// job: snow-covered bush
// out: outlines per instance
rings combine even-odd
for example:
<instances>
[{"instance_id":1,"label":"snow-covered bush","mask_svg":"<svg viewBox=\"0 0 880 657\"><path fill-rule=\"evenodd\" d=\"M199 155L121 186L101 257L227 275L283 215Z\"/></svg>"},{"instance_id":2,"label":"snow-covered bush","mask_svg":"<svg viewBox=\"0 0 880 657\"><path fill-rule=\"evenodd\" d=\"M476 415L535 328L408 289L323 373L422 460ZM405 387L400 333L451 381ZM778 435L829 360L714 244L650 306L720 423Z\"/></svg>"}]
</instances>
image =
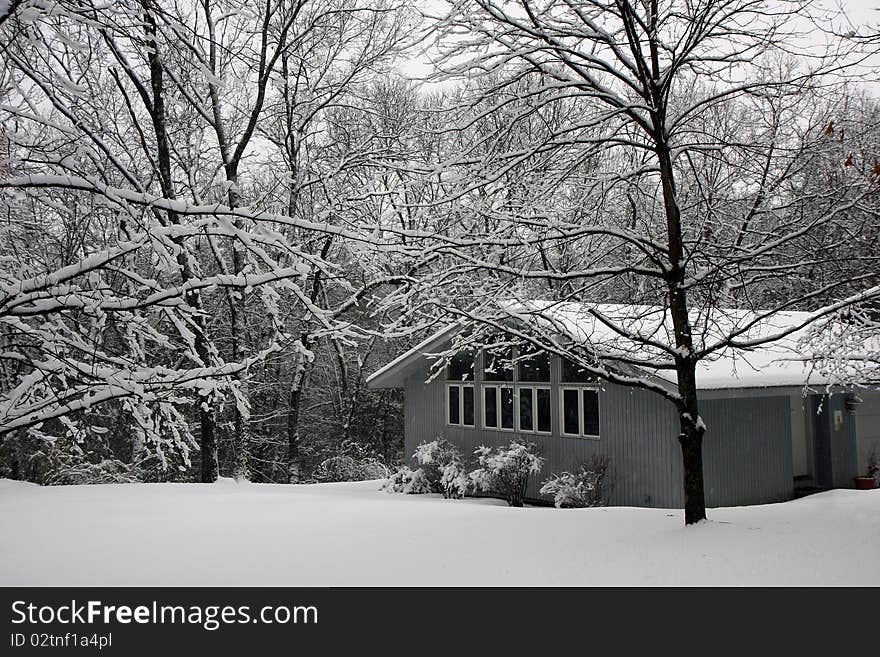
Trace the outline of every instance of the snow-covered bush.
<instances>
[{"instance_id":1,"label":"snow-covered bush","mask_svg":"<svg viewBox=\"0 0 880 657\"><path fill-rule=\"evenodd\" d=\"M381 489L389 493L420 494L431 492L431 488L423 469L412 470L407 466L403 466L384 482Z\"/></svg>"},{"instance_id":2,"label":"snow-covered bush","mask_svg":"<svg viewBox=\"0 0 880 657\"><path fill-rule=\"evenodd\" d=\"M461 498L467 493L467 478L461 452L452 444L441 437L429 442L424 442L417 447L413 455L427 479L433 492L440 492L447 498Z\"/></svg>"},{"instance_id":3,"label":"snow-covered bush","mask_svg":"<svg viewBox=\"0 0 880 657\"><path fill-rule=\"evenodd\" d=\"M551 477L544 482L540 490L541 494L554 496L554 505L558 508L579 508L601 506L607 505L606 477L608 472L608 461L607 457L594 456L589 465L582 465L576 473L566 472Z\"/></svg>"},{"instance_id":4,"label":"snow-covered bush","mask_svg":"<svg viewBox=\"0 0 880 657\"><path fill-rule=\"evenodd\" d=\"M319 462L313 469L311 475L311 481L320 483L333 482L360 481L379 479L385 479L391 475L392 471L377 455L374 451L353 440L347 440L335 445L334 449L335 453Z\"/></svg>"},{"instance_id":5,"label":"snow-covered bush","mask_svg":"<svg viewBox=\"0 0 880 657\"><path fill-rule=\"evenodd\" d=\"M439 492L443 494L444 498L459 499L465 496L469 490L469 480L460 451L453 445L441 437L429 442L424 442L416 448L413 457L420 467L413 471L406 465L385 482L382 489L388 492L417 493Z\"/></svg>"},{"instance_id":6,"label":"snow-covered bush","mask_svg":"<svg viewBox=\"0 0 880 657\"><path fill-rule=\"evenodd\" d=\"M343 454L326 459L319 464L313 473L313 479L318 482L330 482L361 481L388 478L391 474L391 470L383 463L372 457L366 457L360 458Z\"/></svg>"},{"instance_id":7,"label":"snow-covered bush","mask_svg":"<svg viewBox=\"0 0 880 657\"><path fill-rule=\"evenodd\" d=\"M510 506L522 507L529 477L540 472L544 459L536 454L536 446L532 443L523 443L513 440L508 446L495 449L484 446L479 447L474 451L480 467L469 474L476 490L505 499Z\"/></svg>"},{"instance_id":8,"label":"snow-covered bush","mask_svg":"<svg viewBox=\"0 0 880 657\"><path fill-rule=\"evenodd\" d=\"M460 499L468 494L470 486L470 480L461 458L457 458L449 463L443 468L440 484L444 498L451 499Z\"/></svg>"},{"instance_id":9,"label":"snow-covered bush","mask_svg":"<svg viewBox=\"0 0 880 657\"><path fill-rule=\"evenodd\" d=\"M97 457L84 451L75 441L62 438L52 441L46 441L43 447L31 456L31 470L37 474L36 482L45 485L75 485L121 483L133 483L139 480L129 465L117 459Z\"/></svg>"},{"instance_id":10,"label":"snow-covered bush","mask_svg":"<svg viewBox=\"0 0 880 657\"><path fill-rule=\"evenodd\" d=\"M50 473L45 481L45 485L72 485L122 483L135 483L139 481L126 463L116 459L105 459L97 463L80 462Z\"/></svg>"}]
</instances>

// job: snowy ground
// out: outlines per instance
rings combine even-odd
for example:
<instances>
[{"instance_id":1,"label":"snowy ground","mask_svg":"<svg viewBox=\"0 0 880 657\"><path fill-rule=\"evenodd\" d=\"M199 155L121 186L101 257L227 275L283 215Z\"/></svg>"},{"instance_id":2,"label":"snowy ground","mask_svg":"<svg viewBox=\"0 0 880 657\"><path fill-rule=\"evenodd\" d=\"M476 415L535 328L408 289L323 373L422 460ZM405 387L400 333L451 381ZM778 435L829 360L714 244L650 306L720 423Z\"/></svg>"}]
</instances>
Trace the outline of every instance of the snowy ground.
<instances>
[{"instance_id":1,"label":"snowy ground","mask_svg":"<svg viewBox=\"0 0 880 657\"><path fill-rule=\"evenodd\" d=\"M783 504L710 510L710 522L685 529L680 511L628 508L561 510L549 508L512 509L494 500L447 501L437 496L388 495L377 490L377 482L293 486L238 484L224 480L214 485L158 484L51 487L0 480L0 585L634 585L645 584L880 585L880 491L838 490Z\"/></svg>"}]
</instances>

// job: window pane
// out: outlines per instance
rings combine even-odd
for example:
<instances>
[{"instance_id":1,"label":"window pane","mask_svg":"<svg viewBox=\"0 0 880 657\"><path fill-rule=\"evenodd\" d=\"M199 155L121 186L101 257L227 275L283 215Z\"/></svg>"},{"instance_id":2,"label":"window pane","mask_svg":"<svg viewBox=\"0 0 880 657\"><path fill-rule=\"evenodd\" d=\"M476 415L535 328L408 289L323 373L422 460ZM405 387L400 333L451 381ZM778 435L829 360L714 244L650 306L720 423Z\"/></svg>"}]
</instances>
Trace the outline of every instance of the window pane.
<instances>
[{"instance_id":1,"label":"window pane","mask_svg":"<svg viewBox=\"0 0 880 657\"><path fill-rule=\"evenodd\" d=\"M579 390L566 389L562 391L563 397L563 433L577 435L580 433L579 426Z\"/></svg>"},{"instance_id":2,"label":"window pane","mask_svg":"<svg viewBox=\"0 0 880 657\"><path fill-rule=\"evenodd\" d=\"M599 418L598 391L594 390L583 390L584 428L585 435L599 436Z\"/></svg>"},{"instance_id":3,"label":"window pane","mask_svg":"<svg viewBox=\"0 0 880 657\"><path fill-rule=\"evenodd\" d=\"M512 388L501 388L501 428L508 429L514 429L514 392Z\"/></svg>"},{"instance_id":4,"label":"window pane","mask_svg":"<svg viewBox=\"0 0 880 657\"><path fill-rule=\"evenodd\" d=\"M449 424L460 424L459 393L459 386L448 386L448 420Z\"/></svg>"},{"instance_id":5,"label":"window pane","mask_svg":"<svg viewBox=\"0 0 880 657\"><path fill-rule=\"evenodd\" d=\"M513 381L512 356L512 350L509 346L485 351L483 363L484 365L484 379L488 381Z\"/></svg>"},{"instance_id":6,"label":"window pane","mask_svg":"<svg viewBox=\"0 0 880 657\"><path fill-rule=\"evenodd\" d=\"M571 361L567 359L563 359L561 377L561 381L565 383L590 383L596 381L596 377Z\"/></svg>"},{"instance_id":7,"label":"window pane","mask_svg":"<svg viewBox=\"0 0 880 657\"><path fill-rule=\"evenodd\" d=\"M497 389L494 387L486 387L484 390L484 426L492 428L497 428L498 424L496 403L497 393Z\"/></svg>"},{"instance_id":8,"label":"window pane","mask_svg":"<svg viewBox=\"0 0 880 657\"><path fill-rule=\"evenodd\" d=\"M523 381L536 382L550 382L550 358L548 353L544 352L540 352L531 354L527 359L522 360L518 363L519 371L519 379ZM523 347L523 353L530 353L534 349L527 347Z\"/></svg>"},{"instance_id":9,"label":"window pane","mask_svg":"<svg viewBox=\"0 0 880 657\"><path fill-rule=\"evenodd\" d=\"M453 356L449 364L448 373L449 380L456 381L474 381L474 355L470 352L459 352Z\"/></svg>"},{"instance_id":10,"label":"window pane","mask_svg":"<svg viewBox=\"0 0 880 657\"><path fill-rule=\"evenodd\" d=\"M463 403L463 425L474 426L474 389L471 385L462 387Z\"/></svg>"},{"instance_id":11,"label":"window pane","mask_svg":"<svg viewBox=\"0 0 880 657\"><path fill-rule=\"evenodd\" d=\"M550 389L537 389L537 425L538 431L547 432L551 432L551 412Z\"/></svg>"},{"instance_id":12,"label":"window pane","mask_svg":"<svg viewBox=\"0 0 880 657\"><path fill-rule=\"evenodd\" d=\"M519 418L520 430L525 431L534 431L533 388L519 388Z\"/></svg>"}]
</instances>

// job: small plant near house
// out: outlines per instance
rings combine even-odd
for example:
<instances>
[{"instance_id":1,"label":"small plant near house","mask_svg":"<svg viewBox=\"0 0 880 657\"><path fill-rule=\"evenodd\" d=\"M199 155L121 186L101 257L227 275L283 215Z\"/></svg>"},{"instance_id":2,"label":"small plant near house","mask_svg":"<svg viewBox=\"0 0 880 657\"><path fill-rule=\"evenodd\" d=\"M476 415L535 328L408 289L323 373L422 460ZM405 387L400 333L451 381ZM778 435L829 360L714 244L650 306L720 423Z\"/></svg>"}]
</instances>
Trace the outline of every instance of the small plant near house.
<instances>
[{"instance_id":1,"label":"small plant near house","mask_svg":"<svg viewBox=\"0 0 880 657\"><path fill-rule=\"evenodd\" d=\"M424 442L416 448L413 457L420 467L414 471L407 466L403 467L383 485L383 490L390 492L400 492L412 494L434 492L443 494L444 498L459 499L468 493L469 483L462 456L459 449L441 437L429 442Z\"/></svg>"},{"instance_id":2,"label":"small plant near house","mask_svg":"<svg viewBox=\"0 0 880 657\"><path fill-rule=\"evenodd\" d=\"M876 447L869 454L867 463L866 474L854 477L854 488L861 490L870 490L876 488L880 485L880 460L878 457Z\"/></svg>"},{"instance_id":3,"label":"small plant near house","mask_svg":"<svg viewBox=\"0 0 880 657\"><path fill-rule=\"evenodd\" d=\"M459 499L467 493L466 477L462 455L458 448L444 439L439 437L429 442L424 442L417 447L413 455L430 484L432 492L442 493L445 498ZM465 477L465 482L462 486L462 477Z\"/></svg>"},{"instance_id":4,"label":"small plant near house","mask_svg":"<svg viewBox=\"0 0 880 657\"><path fill-rule=\"evenodd\" d=\"M479 447L474 451L480 467L469 474L476 490L504 499L513 507L522 507L529 477L540 472L544 459L536 454L536 446L532 443L524 443L513 441L507 446L494 449L484 446Z\"/></svg>"},{"instance_id":5,"label":"small plant near house","mask_svg":"<svg viewBox=\"0 0 880 657\"><path fill-rule=\"evenodd\" d=\"M446 465L443 469L441 480L441 486L444 497L448 499L461 499L470 492L470 480L460 456Z\"/></svg>"},{"instance_id":6,"label":"small plant near house","mask_svg":"<svg viewBox=\"0 0 880 657\"><path fill-rule=\"evenodd\" d=\"M608 502L607 478L608 472L608 458L604 456L593 456L589 464L582 465L579 470L573 473L565 472L553 476L544 482L540 490L541 494L552 495L554 499L554 505L558 508L580 508L602 506L606 506Z\"/></svg>"},{"instance_id":7,"label":"small plant near house","mask_svg":"<svg viewBox=\"0 0 880 657\"><path fill-rule=\"evenodd\" d=\"M407 466L402 466L399 470L386 480L382 486L382 490L389 493L422 494L431 492L430 484L423 470L419 469L414 471Z\"/></svg>"}]
</instances>

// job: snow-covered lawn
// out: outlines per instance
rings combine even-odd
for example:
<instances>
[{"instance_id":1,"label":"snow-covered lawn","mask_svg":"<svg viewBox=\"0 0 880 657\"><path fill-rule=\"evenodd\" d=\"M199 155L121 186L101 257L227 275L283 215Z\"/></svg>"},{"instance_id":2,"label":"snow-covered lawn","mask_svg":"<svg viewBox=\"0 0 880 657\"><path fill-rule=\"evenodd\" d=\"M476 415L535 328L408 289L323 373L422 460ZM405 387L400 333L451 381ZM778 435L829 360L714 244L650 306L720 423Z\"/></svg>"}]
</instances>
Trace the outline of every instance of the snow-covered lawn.
<instances>
[{"instance_id":1,"label":"snow-covered lawn","mask_svg":"<svg viewBox=\"0 0 880 657\"><path fill-rule=\"evenodd\" d=\"M377 482L291 486L238 484L224 480L214 485L159 484L45 487L0 479L0 585L530 585L723 584L805 585L818 584L880 585L880 491L838 490L783 504L710 510L710 522L684 529L680 511L631 508L560 510L549 508L512 509L495 500L448 501L434 495L390 495L377 490Z\"/></svg>"}]
</instances>

